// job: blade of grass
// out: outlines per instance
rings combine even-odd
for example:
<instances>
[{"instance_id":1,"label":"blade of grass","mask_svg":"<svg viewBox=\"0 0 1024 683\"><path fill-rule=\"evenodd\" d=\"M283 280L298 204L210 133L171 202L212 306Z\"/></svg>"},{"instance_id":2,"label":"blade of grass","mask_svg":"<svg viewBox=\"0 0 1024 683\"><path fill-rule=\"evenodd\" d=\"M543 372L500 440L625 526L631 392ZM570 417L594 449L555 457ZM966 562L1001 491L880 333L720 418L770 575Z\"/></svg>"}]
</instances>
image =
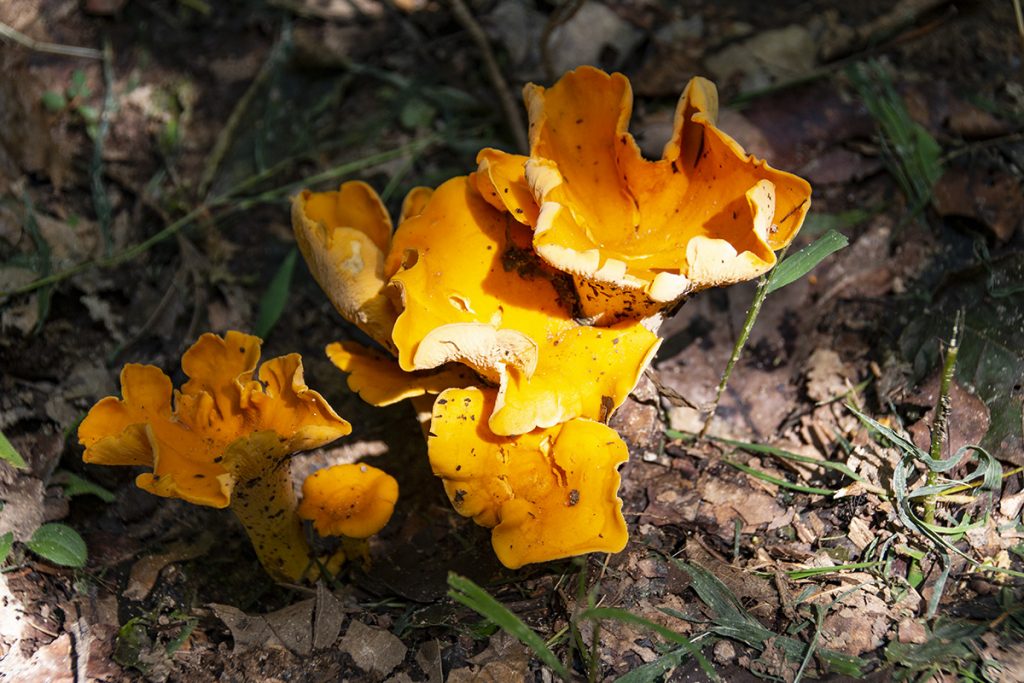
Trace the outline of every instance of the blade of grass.
<instances>
[{"instance_id":1,"label":"blade of grass","mask_svg":"<svg viewBox=\"0 0 1024 683\"><path fill-rule=\"evenodd\" d=\"M294 247L283 260L261 299L256 323L254 327L254 333L257 337L265 338L275 326L287 303L290 292L291 281L297 258L298 251Z\"/></svg>"},{"instance_id":2,"label":"blade of grass","mask_svg":"<svg viewBox=\"0 0 1024 683\"><path fill-rule=\"evenodd\" d=\"M0 460L7 462L18 469L27 469L27 463L20 454L13 446L1 430L0 433Z\"/></svg>"},{"instance_id":3,"label":"blade of grass","mask_svg":"<svg viewBox=\"0 0 1024 683\"><path fill-rule=\"evenodd\" d=\"M792 483L786 480L773 476L749 466L723 457L722 461L729 465L754 477L781 487L798 492L809 494L814 494L826 496L831 496L835 495L836 491L829 489L807 486Z\"/></svg>"},{"instance_id":4,"label":"blade of grass","mask_svg":"<svg viewBox=\"0 0 1024 683\"><path fill-rule=\"evenodd\" d=\"M453 573L448 573L449 597L477 612L520 641L534 652L538 658L560 677L567 681L572 680L570 673L566 667L548 647L543 639L532 629L485 590L471 580Z\"/></svg>"},{"instance_id":5,"label":"blade of grass","mask_svg":"<svg viewBox=\"0 0 1024 683\"><path fill-rule=\"evenodd\" d=\"M602 607L592 607L579 613L578 618L596 620L609 619L650 629L670 642L680 645L697 661L703 671L710 679L717 681L721 680L717 673L695 644L688 638L659 624L622 609Z\"/></svg>"},{"instance_id":6,"label":"blade of grass","mask_svg":"<svg viewBox=\"0 0 1024 683\"><path fill-rule=\"evenodd\" d=\"M862 569L869 569L884 564L880 561L873 561L869 562L852 563L827 567L814 567L783 572L787 577L793 580L801 580L807 578L836 573L844 571L854 571ZM775 576L773 572L754 572L759 575L767 577Z\"/></svg>"},{"instance_id":7,"label":"blade of grass","mask_svg":"<svg viewBox=\"0 0 1024 683\"><path fill-rule=\"evenodd\" d=\"M711 629L714 633L737 640L762 651L770 637L792 662L801 661L806 653L807 644L793 637L778 634L766 628L746 612L737 598L720 580L701 566L670 558L672 562L689 575L692 581L691 586L702 601L710 607L715 616ZM867 662L861 658L826 649L821 649L817 651L820 659L826 663L830 671L859 677ZM664 609L665 612L681 618L686 618L674 610Z\"/></svg>"},{"instance_id":8,"label":"blade of grass","mask_svg":"<svg viewBox=\"0 0 1024 683\"><path fill-rule=\"evenodd\" d=\"M788 257L776 266L771 275L766 294L770 294L790 284L803 277L830 255L848 246L848 238L835 230L829 230L813 243Z\"/></svg>"}]
</instances>

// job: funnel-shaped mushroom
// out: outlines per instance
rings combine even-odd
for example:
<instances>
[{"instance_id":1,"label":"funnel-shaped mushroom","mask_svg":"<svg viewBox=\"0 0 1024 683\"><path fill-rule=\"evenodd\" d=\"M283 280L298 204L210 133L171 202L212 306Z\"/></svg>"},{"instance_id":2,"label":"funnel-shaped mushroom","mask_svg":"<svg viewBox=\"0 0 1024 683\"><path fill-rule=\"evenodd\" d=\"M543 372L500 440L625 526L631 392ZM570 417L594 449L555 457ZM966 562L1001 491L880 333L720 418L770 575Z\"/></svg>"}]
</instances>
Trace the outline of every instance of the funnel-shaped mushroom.
<instances>
[{"instance_id":1,"label":"funnel-shaped mushroom","mask_svg":"<svg viewBox=\"0 0 1024 683\"><path fill-rule=\"evenodd\" d=\"M799 229L811 201L808 182L747 155L734 140L715 127L718 95L712 82L694 77L684 92L676 109L674 134L659 160L645 160L628 129L633 97L627 79L620 74L609 75L591 67L579 67L549 89L530 84L523 91L530 118L531 153L523 174L540 209L535 225L533 248L548 264L574 276L584 314L607 324L619 319L645 317L700 289L754 278L775 264L775 250L787 245ZM511 178L517 159L511 155L496 160L498 153L486 156L480 164L492 177Z\"/></svg>"},{"instance_id":2,"label":"funnel-shaped mushroom","mask_svg":"<svg viewBox=\"0 0 1024 683\"><path fill-rule=\"evenodd\" d=\"M350 433L351 428L319 394L305 386L301 359L296 353L270 360L261 365L257 379L253 376L259 357L260 339L238 332L228 332L224 338L205 333L182 357L182 367L190 379L175 393L169 378L155 366L128 364L121 372L122 399L107 397L96 403L79 427L78 436L85 448L84 461L97 464L147 466L153 471L138 475L136 485L154 494L217 508L229 507L243 524L266 571L277 580L291 581L316 575L309 570L311 555L296 509L289 456L293 453L319 447Z\"/></svg>"},{"instance_id":3,"label":"funnel-shaped mushroom","mask_svg":"<svg viewBox=\"0 0 1024 683\"><path fill-rule=\"evenodd\" d=\"M397 315L390 301L382 292L386 282L383 270L385 256L390 246L392 227L387 211L375 191L361 180L343 183L336 192L312 192L306 189L293 199L292 221L297 243L315 279L339 313L384 346L391 348L391 330Z\"/></svg>"},{"instance_id":4,"label":"funnel-shaped mushroom","mask_svg":"<svg viewBox=\"0 0 1024 683\"><path fill-rule=\"evenodd\" d=\"M616 468L628 459L628 449L615 432L604 424L577 418L556 426L513 437L497 436L487 426L487 417L494 408L495 391L473 388L446 390L434 403L428 446L432 469L442 480L454 509L485 527L492 527L492 544L500 561L509 568L591 552L618 552L625 546L628 536L617 494L620 478Z\"/></svg>"},{"instance_id":5,"label":"funnel-shaped mushroom","mask_svg":"<svg viewBox=\"0 0 1024 683\"><path fill-rule=\"evenodd\" d=\"M396 479L379 469L362 463L337 465L316 471L305 480L302 487L303 497L297 512L301 518L312 522L315 529L320 536L340 536L356 539L364 539L379 532L389 521L398 498L398 485Z\"/></svg>"}]
</instances>

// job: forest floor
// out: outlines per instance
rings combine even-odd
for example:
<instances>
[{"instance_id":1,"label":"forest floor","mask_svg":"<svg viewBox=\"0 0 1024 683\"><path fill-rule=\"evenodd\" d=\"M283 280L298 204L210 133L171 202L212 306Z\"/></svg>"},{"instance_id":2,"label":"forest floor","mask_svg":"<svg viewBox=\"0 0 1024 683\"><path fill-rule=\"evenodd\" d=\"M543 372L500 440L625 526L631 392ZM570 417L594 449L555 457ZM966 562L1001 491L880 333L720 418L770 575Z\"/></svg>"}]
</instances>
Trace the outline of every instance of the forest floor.
<instances>
[{"instance_id":1,"label":"forest floor","mask_svg":"<svg viewBox=\"0 0 1024 683\"><path fill-rule=\"evenodd\" d=\"M467 3L472 21L456 19L447 1L427 0L5 0L0 6L0 421L0 430L26 466L0 461L0 538L14 542L0 554L0 681L229 680L551 681L557 675L539 658L548 648L579 680L706 680L711 669L723 680L1024 680L1024 446L1022 442L1024 359L1024 38L1013 0L930 0L776 3L651 0L553 3L506 0ZM757 283L696 294L666 326L653 369L611 421L631 444L620 493L631 536L624 552L504 570L492 553L488 531L455 514L430 470L420 429L408 404L379 409L365 405L323 355L326 343L359 336L331 307L296 254L287 198L308 184L323 190L355 177L376 186L394 214L407 189L468 173L480 147L516 150L516 121L500 101L529 81L547 84L580 63L623 71L636 93L631 131L655 158L670 133L674 104L690 75L707 75L718 84L723 106L718 125L761 159L810 179L814 190L812 211L791 253L834 230L850 241L808 275L767 297L706 439L694 440L741 329ZM331 586L280 586L264 574L238 522L227 512L151 496L133 486L133 470L83 465L76 427L95 400L118 392L117 373L124 362L154 363L181 381L180 355L203 331L265 331L264 357L301 352L308 382L355 426L351 436L295 460L302 469L361 458L396 475L402 492L393 520L371 543L371 565L351 564ZM964 456L946 470L858 420L854 407L928 451L944 355L959 312L964 314L942 459ZM478 583L547 644L531 648L448 596L450 571ZM82 568L60 567L61 549L31 546L41 526L66 524L84 539L88 557ZM921 487L934 481L945 485L931 525L923 523ZM504 85L488 70L476 30L495 55ZM265 315L283 295L280 317Z\"/></svg>"}]
</instances>

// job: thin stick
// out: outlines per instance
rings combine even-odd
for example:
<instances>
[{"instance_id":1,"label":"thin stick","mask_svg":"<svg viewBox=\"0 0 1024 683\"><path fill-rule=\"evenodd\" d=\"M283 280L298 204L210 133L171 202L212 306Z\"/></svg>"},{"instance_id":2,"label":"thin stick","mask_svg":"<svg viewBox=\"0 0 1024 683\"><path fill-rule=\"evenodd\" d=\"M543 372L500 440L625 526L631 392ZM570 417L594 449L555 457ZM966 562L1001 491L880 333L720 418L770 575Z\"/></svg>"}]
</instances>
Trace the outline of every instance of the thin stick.
<instances>
[{"instance_id":1,"label":"thin stick","mask_svg":"<svg viewBox=\"0 0 1024 683\"><path fill-rule=\"evenodd\" d=\"M1024 49L1024 12L1022 8L1020 0L1011 0L1014 8L1016 22L1023 49Z\"/></svg>"},{"instance_id":2,"label":"thin stick","mask_svg":"<svg viewBox=\"0 0 1024 683\"><path fill-rule=\"evenodd\" d=\"M774 276L774 267L771 272L761 277L752 303L747 312L742 330L734 345L732 353L718 385L715 398L701 430L698 435L698 439L703 439L707 433L712 423L732 372L742 353L743 348L748 340L762 305L768 294L769 286ZM780 263L788 250L788 246L778 254L776 263Z\"/></svg>"},{"instance_id":3,"label":"thin stick","mask_svg":"<svg viewBox=\"0 0 1024 683\"><path fill-rule=\"evenodd\" d=\"M520 111L509 90L508 84L502 74L489 41L463 0L449 0L453 13L457 20L470 35L482 55L488 77L497 94L507 123L511 130L516 145L520 152L526 152L529 148L526 130Z\"/></svg>"},{"instance_id":4,"label":"thin stick","mask_svg":"<svg viewBox=\"0 0 1024 683\"><path fill-rule=\"evenodd\" d=\"M244 116L255 96L260 90L267 80L291 41L291 32L286 24L282 31L282 35L270 51L260 70L250 84L243 96L238 100L225 125L219 133L215 144L206 161L199 185L198 197L206 197L222 161L235 137L236 132Z\"/></svg>"},{"instance_id":5,"label":"thin stick","mask_svg":"<svg viewBox=\"0 0 1024 683\"><path fill-rule=\"evenodd\" d=\"M104 255L109 256L113 248L112 223L112 212L109 198L103 179L104 172L103 151L105 140L109 130L111 117L115 106L114 95L114 83L112 47L108 38L104 40L102 67L105 93L96 130L90 169L92 197L102 239Z\"/></svg>"},{"instance_id":6,"label":"thin stick","mask_svg":"<svg viewBox=\"0 0 1024 683\"><path fill-rule=\"evenodd\" d=\"M437 141L437 136L430 136L391 150L343 164L320 173L295 182L283 185L250 198L234 198L240 188L251 185L245 180L221 195L202 203L149 238L109 257L89 260L10 290L0 291L0 298L29 293L43 287L57 283L94 268L109 268L130 260L147 251L155 245L174 235L198 218L222 207L218 219L257 204L278 200L296 189L340 177L381 164L411 152L415 152Z\"/></svg>"},{"instance_id":7,"label":"thin stick","mask_svg":"<svg viewBox=\"0 0 1024 683\"><path fill-rule=\"evenodd\" d=\"M941 380L939 396L937 400L936 413L931 429L930 451L929 455L932 460L941 460L946 439L951 401L949 395L950 389L955 372L956 364L960 342L960 337L963 326L963 311L959 310L955 319L950 341L946 353ZM930 495L924 499L924 521L928 524L934 524L936 507L937 495ZM938 483L938 473L930 468L926 474L926 484L932 487Z\"/></svg>"},{"instance_id":8,"label":"thin stick","mask_svg":"<svg viewBox=\"0 0 1024 683\"><path fill-rule=\"evenodd\" d=\"M103 53L98 49L64 45L36 40L20 32L4 22L0 22L0 36L19 44L26 48L34 51L65 56L99 60L103 60Z\"/></svg>"}]
</instances>

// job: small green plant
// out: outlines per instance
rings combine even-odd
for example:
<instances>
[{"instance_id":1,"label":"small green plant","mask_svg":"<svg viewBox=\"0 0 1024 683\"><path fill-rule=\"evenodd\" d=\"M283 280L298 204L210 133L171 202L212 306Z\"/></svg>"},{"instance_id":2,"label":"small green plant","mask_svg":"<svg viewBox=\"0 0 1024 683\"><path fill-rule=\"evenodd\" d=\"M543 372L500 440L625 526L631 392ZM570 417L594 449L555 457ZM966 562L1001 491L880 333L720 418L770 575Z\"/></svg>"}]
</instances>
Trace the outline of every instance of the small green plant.
<instances>
[{"instance_id":1,"label":"small green plant","mask_svg":"<svg viewBox=\"0 0 1024 683\"><path fill-rule=\"evenodd\" d=\"M27 464L23 458L13 446L1 430L0 432L0 460L7 462L16 468L21 469L27 469Z\"/></svg>"},{"instance_id":2,"label":"small green plant","mask_svg":"<svg viewBox=\"0 0 1024 683\"><path fill-rule=\"evenodd\" d=\"M878 62L871 61L849 67L847 74L868 110L877 123L882 154L890 173L899 184L902 191L911 205L911 214L915 215L923 209L931 199L933 187L942 174L941 147L925 128L913 120L887 72Z\"/></svg>"},{"instance_id":3,"label":"small green plant","mask_svg":"<svg viewBox=\"0 0 1024 683\"><path fill-rule=\"evenodd\" d=\"M0 566L4 563L9 555L13 545L13 532L7 532L0 535Z\"/></svg>"},{"instance_id":4,"label":"small green plant","mask_svg":"<svg viewBox=\"0 0 1024 683\"><path fill-rule=\"evenodd\" d=\"M27 548L44 559L58 565L76 568L84 567L87 557L87 549L84 541L77 531L66 525L58 523L49 523L41 526L35 531L29 541L25 544Z\"/></svg>"},{"instance_id":5,"label":"small green plant","mask_svg":"<svg viewBox=\"0 0 1024 683\"><path fill-rule=\"evenodd\" d=\"M949 393L956 366L962 317L958 316L947 348L928 452L919 448L908 438L866 415L851 405L846 406L860 421L902 454L893 470L891 488L898 520L914 535L927 541L929 546L923 554L908 548L903 549L913 560L908 580L911 584L920 583L919 564L929 552L939 559L941 571L926 613L929 618L935 615L950 569L950 553L959 554L976 567L979 563L952 544L963 533L984 523L991 505L991 494L999 489L1003 475L1001 465L988 451L978 445L967 444L946 459L942 457L950 411ZM980 520L972 520L970 512L965 510L953 526L936 524L936 506L942 495L980 488L983 496L988 494L987 507ZM944 479L943 475L962 465L972 455L977 456L973 470L959 479ZM924 485L911 488L911 482L920 468L924 469ZM920 503L921 515L915 509Z\"/></svg>"},{"instance_id":6,"label":"small green plant","mask_svg":"<svg viewBox=\"0 0 1024 683\"><path fill-rule=\"evenodd\" d=\"M96 108L85 103L92 94L92 90L88 86L86 75L82 70L75 70L72 75L70 84L63 91L57 90L46 90L42 96L42 103L47 110L54 113L69 111L77 115L84 124L87 133L91 139L96 139L100 118L100 113Z\"/></svg>"}]
</instances>

